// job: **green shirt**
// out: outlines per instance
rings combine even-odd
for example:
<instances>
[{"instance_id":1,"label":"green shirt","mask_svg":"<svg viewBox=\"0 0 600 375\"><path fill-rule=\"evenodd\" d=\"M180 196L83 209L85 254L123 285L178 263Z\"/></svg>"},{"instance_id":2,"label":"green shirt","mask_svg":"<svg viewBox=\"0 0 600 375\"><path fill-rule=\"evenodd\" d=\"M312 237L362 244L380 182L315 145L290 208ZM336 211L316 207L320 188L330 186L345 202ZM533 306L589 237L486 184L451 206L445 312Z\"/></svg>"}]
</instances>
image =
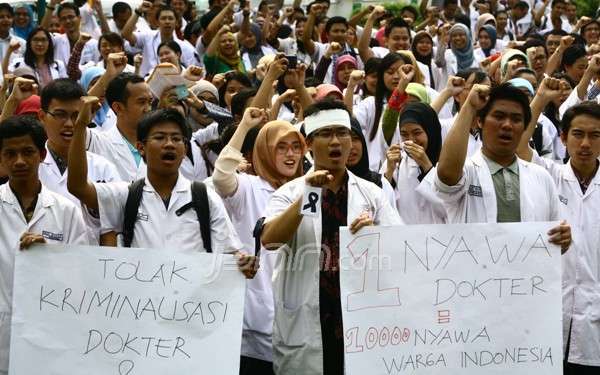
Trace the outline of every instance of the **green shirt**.
<instances>
[{"instance_id":1,"label":"green shirt","mask_svg":"<svg viewBox=\"0 0 600 375\"><path fill-rule=\"evenodd\" d=\"M207 74L211 76L222 73L225 73L234 70L243 69L243 63L240 63L240 67L232 67L217 57L215 56L210 56L205 53L203 60L206 70ZM246 73L243 70L242 73Z\"/></svg>"},{"instance_id":2,"label":"green shirt","mask_svg":"<svg viewBox=\"0 0 600 375\"><path fill-rule=\"evenodd\" d=\"M520 209L520 192L519 169L517 157L509 167L504 167L484 156L484 160L486 161L492 176L496 198L497 208L497 223L508 222L521 222Z\"/></svg>"}]
</instances>

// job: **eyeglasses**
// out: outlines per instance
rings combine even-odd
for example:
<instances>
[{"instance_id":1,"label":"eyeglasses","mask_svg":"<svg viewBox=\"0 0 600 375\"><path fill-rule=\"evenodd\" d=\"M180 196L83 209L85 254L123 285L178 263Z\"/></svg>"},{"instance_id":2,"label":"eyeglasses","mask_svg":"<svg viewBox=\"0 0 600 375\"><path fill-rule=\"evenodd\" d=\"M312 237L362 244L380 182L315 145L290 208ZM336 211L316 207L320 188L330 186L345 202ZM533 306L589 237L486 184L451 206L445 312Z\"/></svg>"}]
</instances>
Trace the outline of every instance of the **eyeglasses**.
<instances>
[{"instance_id":1,"label":"eyeglasses","mask_svg":"<svg viewBox=\"0 0 600 375\"><path fill-rule=\"evenodd\" d=\"M281 155L283 155L287 154L290 149L292 150L293 154L301 154L302 152L302 148L301 144L297 143L291 144L278 143L276 147L276 152Z\"/></svg>"},{"instance_id":2,"label":"eyeglasses","mask_svg":"<svg viewBox=\"0 0 600 375\"><path fill-rule=\"evenodd\" d=\"M162 133L158 133L148 137L148 140L156 143L165 144L169 140L174 144L179 145L184 143L185 142L185 138L181 135L173 134L175 135L169 135Z\"/></svg>"},{"instance_id":3,"label":"eyeglasses","mask_svg":"<svg viewBox=\"0 0 600 375\"><path fill-rule=\"evenodd\" d=\"M339 139L346 138L350 138L351 134L351 133L350 129L343 127L338 127L334 128L331 128L325 129L315 132L314 136L317 137L325 139L332 139L334 135Z\"/></svg>"},{"instance_id":4,"label":"eyeglasses","mask_svg":"<svg viewBox=\"0 0 600 375\"><path fill-rule=\"evenodd\" d=\"M79 112L74 112L69 114L68 112L60 111L51 112L47 110L44 111L53 117L57 120L64 123L71 119L72 122L75 123L79 115Z\"/></svg>"}]
</instances>

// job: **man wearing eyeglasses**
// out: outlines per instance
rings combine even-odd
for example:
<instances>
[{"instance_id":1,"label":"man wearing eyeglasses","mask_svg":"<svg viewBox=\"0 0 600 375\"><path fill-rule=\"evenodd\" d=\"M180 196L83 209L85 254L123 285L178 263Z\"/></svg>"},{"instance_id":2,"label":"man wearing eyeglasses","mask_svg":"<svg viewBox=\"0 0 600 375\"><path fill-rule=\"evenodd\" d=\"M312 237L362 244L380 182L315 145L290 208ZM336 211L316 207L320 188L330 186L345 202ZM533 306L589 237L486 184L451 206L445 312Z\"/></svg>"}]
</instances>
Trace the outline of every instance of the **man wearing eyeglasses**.
<instances>
[{"instance_id":1,"label":"man wearing eyeglasses","mask_svg":"<svg viewBox=\"0 0 600 375\"><path fill-rule=\"evenodd\" d=\"M180 165L185 157L190 137L190 130L183 115L174 109L160 109L149 113L142 119L137 130L138 139L136 146L148 166L130 245L132 247L171 249L189 253L207 251L201 234L198 216L193 208L186 209L192 200L191 182L179 172ZM73 141L70 146L69 167L71 171L68 182L69 191L81 200L85 206L99 212L102 227L113 228L118 232L123 232L126 203L128 199L130 184L126 182L116 182L103 184L95 183L86 178L86 160L83 156L85 150L86 124L90 121L93 107L99 103L96 97L83 97L82 102L84 107L75 123ZM242 246L221 199L212 189L206 189L209 208L210 238L210 246L213 253L235 253L238 257L238 268L249 278L253 278L257 270L255 266L256 257L243 254L239 251Z\"/></svg>"},{"instance_id":2,"label":"man wearing eyeglasses","mask_svg":"<svg viewBox=\"0 0 600 375\"><path fill-rule=\"evenodd\" d=\"M38 114L38 118L46 131L48 138L46 145L47 152L39 167L39 177L43 185L50 190L67 198L76 203L80 202L69 193L67 188L68 164L68 154L69 146L73 137L73 127L81 108L80 98L85 95L83 89L74 81L67 79L58 79L45 86L41 93L41 109ZM85 155L88 162L88 179L100 183L120 180L114 165L103 157L92 153L88 152ZM84 218L89 229L91 243L98 243L106 245L116 245L116 235L111 231L101 231L100 223L94 212L88 212L84 212ZM21 90L17 84L15 90Z\"/></svg>"},{"instance_id":3,"label":"man wearing eyeglasses","mask_svg":"<svg viewBox=\"0 0 600 375\"><path fill-rule=\"evenodd\" d=\"M277 374L344 374L342 322L339 275L340 260L339 237L339 227L348 225L351 232L355 233L364 226L402 224L399 215L390 205L379 187L354 175L345 168L351 149L350 117L342 102L328 100L318 102L307 108L304 126L307 136L307 144L314 157L314 169L304 176L287 183L274 193L267 207L265 224L262 229L261 242L266 249L279 251L279 258L274 275L275 319L273 334L274 366ZM301 211L303 192L307 186L322 187L323 191L317 212L321 214L316 217L302 216Z\"/></svg>"}]
</instances>

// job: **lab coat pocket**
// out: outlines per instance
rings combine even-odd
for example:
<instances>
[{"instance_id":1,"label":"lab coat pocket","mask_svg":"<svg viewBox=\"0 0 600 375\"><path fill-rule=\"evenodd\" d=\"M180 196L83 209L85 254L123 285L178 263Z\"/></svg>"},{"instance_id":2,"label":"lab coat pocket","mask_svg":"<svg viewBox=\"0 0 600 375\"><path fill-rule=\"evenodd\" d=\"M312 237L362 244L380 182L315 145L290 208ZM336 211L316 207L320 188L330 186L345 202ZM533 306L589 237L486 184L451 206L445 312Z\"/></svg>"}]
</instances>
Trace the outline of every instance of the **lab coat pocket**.
<instances>
[{"instance_id":1,"label":"lab coat pocket","mask_svg":"<svg viewBox=\"0 0 600 375\"><path fill-rule=\"evenodd\" d=\"M311 319L309 309L305 306L300 306L294 309L288 309L281 305L279 305L275 320L275 326L279 337L283 344L287 346L302 346L307 343L308 325L308 319Z\"/></svg>"}]
</instances>

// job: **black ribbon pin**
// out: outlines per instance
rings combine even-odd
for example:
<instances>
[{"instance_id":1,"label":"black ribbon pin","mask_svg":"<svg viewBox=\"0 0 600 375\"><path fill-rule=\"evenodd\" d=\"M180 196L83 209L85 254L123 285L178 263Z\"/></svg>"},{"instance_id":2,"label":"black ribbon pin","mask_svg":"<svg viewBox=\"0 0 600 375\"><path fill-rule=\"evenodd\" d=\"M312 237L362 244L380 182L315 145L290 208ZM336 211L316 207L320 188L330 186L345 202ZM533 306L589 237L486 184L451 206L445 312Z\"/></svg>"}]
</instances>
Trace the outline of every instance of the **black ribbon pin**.
<instances>
[{"instance_id":1,"label":"black ribbon pin","mask_svg":"<svg viewBox=\"0 0 600 375\"><path fill-rule=\"evenodd\" d=\"M304 211L310 208L310 212L312 213L316 213L317 209L316 205L319 200L319 196L318 193L314 192L310 192L308 195L308 203L306 203L303 207L303 211Z\"/></svg>"}]
</instances>

